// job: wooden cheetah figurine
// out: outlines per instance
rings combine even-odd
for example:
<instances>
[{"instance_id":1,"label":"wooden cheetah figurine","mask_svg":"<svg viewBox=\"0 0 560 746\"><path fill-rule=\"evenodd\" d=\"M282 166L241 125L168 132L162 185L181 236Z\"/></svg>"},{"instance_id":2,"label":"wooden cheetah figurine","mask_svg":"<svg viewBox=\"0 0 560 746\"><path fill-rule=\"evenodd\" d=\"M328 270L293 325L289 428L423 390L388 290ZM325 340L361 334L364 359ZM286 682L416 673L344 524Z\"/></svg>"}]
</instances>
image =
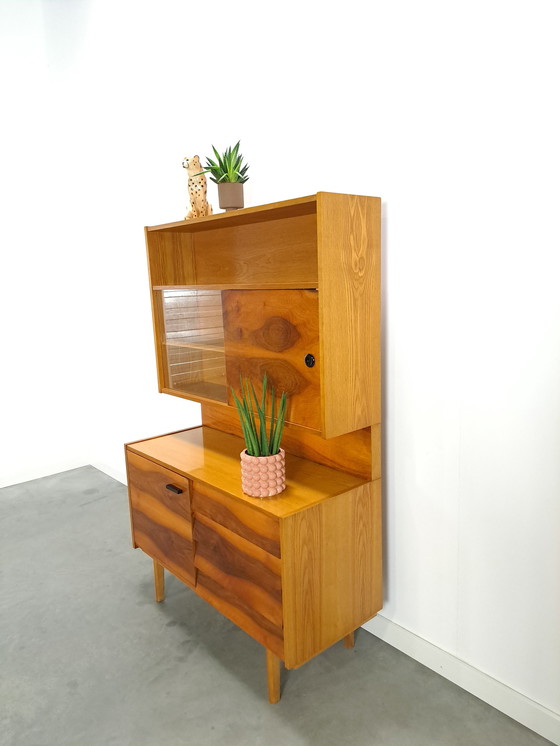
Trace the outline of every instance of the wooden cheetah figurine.
<instances>
[{"instance_id":1,"label":"wooden cheetah figurine","mask_svg":"<svg viewBox=\"0 0 560 746\"><path fill-rule=\"evenodd\" d=\"M188 190L191 209L185 217L185 220L212 215L212 207L207 201L207 187L206 176L200 172L203 170L200 162L199 155L191 157L186 157L182 163L183 167L187 169L188 175Z\"/></svg>"}]
</instances>

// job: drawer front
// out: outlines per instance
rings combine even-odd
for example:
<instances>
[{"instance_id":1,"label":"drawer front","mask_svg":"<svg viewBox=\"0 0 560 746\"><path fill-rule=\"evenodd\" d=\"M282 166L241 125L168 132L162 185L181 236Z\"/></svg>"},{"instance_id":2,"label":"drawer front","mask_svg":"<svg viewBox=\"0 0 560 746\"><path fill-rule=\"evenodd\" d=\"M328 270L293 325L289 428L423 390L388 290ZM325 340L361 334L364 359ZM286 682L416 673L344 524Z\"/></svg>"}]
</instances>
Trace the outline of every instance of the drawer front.
<instances>
[{"instance_id":1,"label":"drawer front","mask_svg":"<svg viewBox=\"0 0 560 746\"><path fill-rule=\"evenodd\" d=\"M188 479L132 452L127 451L127 461L131 515L134 543L184 582L194 587L195 577L192 538L192 526L190 496L190 484Z\"/></svg>"},{"instance_id":2,"label":"drawer front","mask_svg":"<svg viewBox=\"0 0 560 746\"><path fill-rule=\"evenodd\" d=\"M280 535L278 519L226 495L204 484L195 482L192 487L192 511L195 516L202 515L221 525L274 556L280 558Z\"/></svg>"},{"instance_id":3,"label":"drawer front","mask_svg":"<svg viewBox=\"0 0 560 746\"><path fill-rule=\"evenodd\" d=\"M275 530L278 526L277 522L265 523L263 528L260 512L249 508L239 514L237 503L224 495L214 494L204 495L195 483L193 487L193 510L194 518L193 533L195 548L195 565L197 572L197 592L206 600L237 625L280 657L283 657L283 621L281 567L279 556L279 540ZM275 555L263 548L262 544L274 548Z\"/></svg>"}]
</instances>

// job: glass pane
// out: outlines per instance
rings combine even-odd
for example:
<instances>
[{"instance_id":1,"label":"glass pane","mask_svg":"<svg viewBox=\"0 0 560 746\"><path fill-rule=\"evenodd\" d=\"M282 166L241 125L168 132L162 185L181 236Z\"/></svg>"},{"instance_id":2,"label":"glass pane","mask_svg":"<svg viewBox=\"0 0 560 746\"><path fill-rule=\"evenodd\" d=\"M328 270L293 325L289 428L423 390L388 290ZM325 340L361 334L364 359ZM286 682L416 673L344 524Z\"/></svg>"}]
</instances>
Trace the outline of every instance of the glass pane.
<instances>
[{"instance_id":1,"label":"glass pane","mask_svg":"<svg viewBox=\"0 0 560 746\"><path fill-rule=\"evenodd\" d=\"M190 396L208 398L223 402L227 402L227 393L221 291L213 290L174 290L168 289L163 291L163 304L169 387Z\"/></svg>"}]
</instances>

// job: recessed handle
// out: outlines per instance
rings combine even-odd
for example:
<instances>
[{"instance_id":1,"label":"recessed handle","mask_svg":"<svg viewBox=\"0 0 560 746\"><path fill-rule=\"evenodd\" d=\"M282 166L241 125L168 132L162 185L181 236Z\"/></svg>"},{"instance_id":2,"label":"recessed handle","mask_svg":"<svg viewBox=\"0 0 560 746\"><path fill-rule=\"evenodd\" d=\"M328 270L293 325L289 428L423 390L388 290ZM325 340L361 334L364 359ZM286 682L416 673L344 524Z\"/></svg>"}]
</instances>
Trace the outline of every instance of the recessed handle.
<instances>
[{"instance_id":1,"label":"recessed handle","mask_svg":"<svg viewBox=\"0 0 560 746\"><path fill-rule=\"evenodd\" d=\"M180 494L184 491L182 489L172 484L167 484L165 488L175 493L176 494Z\"/></svg>"}]
</instances>

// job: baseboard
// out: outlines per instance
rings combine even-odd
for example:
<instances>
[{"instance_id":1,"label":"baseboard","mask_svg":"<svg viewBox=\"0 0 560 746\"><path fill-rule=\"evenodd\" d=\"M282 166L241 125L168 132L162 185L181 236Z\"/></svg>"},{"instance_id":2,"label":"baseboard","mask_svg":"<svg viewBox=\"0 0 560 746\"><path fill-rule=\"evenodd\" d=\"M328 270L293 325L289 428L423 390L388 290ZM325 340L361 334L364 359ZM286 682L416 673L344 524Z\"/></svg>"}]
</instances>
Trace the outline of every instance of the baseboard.
<instances>
[{"instance_id":1,"label":"baseboard","mask_svg":"<svg viewBox=\"0 0 560 746\"><path fill-rule=\"evenodd\" d=\"M460 659L427 641L381 615L377 616L362 627L376 636L515 720L556 744L560 745L560 715L525 696Z\"/></svg>"},{"instance_id":2,"label":"baseboard","mask_svg":"<svg viewBox=\"0 0 560 746\"><path fill-rule=\"evenodd\" d=\"M125 471L111 467L104 463L92 463L91 465L95 468L109 476L125 485L127 484L127 479Z\"/></svg>"}]
</instances>

